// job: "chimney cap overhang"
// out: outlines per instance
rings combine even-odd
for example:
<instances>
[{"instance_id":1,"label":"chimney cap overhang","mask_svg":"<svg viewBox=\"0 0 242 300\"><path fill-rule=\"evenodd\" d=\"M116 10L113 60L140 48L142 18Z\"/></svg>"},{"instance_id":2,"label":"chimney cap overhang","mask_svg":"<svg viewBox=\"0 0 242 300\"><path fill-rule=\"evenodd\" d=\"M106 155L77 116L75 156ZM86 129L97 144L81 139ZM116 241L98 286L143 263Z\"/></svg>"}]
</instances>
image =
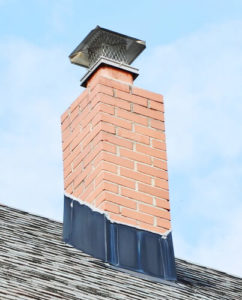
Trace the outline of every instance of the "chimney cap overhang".
<instances>
[{"instance_id":1,"label":"chimney cap overhang","mask_svg":"<svg viewBox=\"0 0 242 300\"><path fill-rule=\"evenodd\" d=\"M123 64L130 65L136 58L146 47L145 41L141 40L128 36L97 26L96 28L91 31L69 56L71 63L78 65L83 67L90 68L96 63L101 56L106 58L111 59Z\"/></svg>"}]
</instances>

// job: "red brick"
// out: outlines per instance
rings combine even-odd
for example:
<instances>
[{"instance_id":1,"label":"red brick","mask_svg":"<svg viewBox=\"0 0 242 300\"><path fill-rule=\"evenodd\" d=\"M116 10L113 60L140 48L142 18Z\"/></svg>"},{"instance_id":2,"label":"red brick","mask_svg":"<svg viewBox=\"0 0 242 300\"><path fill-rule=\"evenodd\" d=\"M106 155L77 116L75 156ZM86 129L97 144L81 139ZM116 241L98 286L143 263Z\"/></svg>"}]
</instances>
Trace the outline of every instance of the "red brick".
<instances>
[{"instance_id":1,"label":"red brick","mask_svg":"<svg viewBox=\"0 0 242 300\"><path fill-rule=\"evenodd\" d=\"M94 190L94 184L90 184L80 196L80 199L88 203L91 203L92 201L93 200L89 197L90 195Z\"/></svg>"},{"instance_id":2,"label":"red brick","mask_svg":"<svg viewBox=\"0 0 242 300\"><path fill-rule=\"evenodd\" d=\"M100 171L101 172L103 170L116 174L117 174L117 171L118 167L116 165L109 163L105 161L101 161L97 168L91 173L89 175L85 180L85 186L87 186L96 178Z\"/></svg>"},{"instance_id":3,"label":"red brick","mask_svg":"<svg viewBox=\"0 0 242 300\"><path fill-rule=\"evenodd\" d=\"M141 172L145 173L145 174L149 175L163 179L168 180L168 175L166 171L161 170L157 168L152 167L141 164L138 163L137 166L138 171Z\"/></svg>"},{"instance_id":4,"label":"red brick","mask_svg":"<svg viewBox=\"0 0 242 300\"><path fill-rule=\"evenodd\" d=\"M120 210L120 209L119 205L118 205L108 202L105 201L100 204L98 208L104 211L112 212L118 214L119 214Z\"/></svg>"},{"instance_id":5,"label":"red brick","mask_svg":"<svg viewBox=\"0 0 242 300\"><path fill-rule=\"evenodd\" d=\"M91 144L88 144L86 148L85 149L81 151L80 147L78 151L77 147L75 150L77 149L78 153L73 152L72 156L73 166L74 170L83 160L91 151Z\"/></svg>"},{"instance_id":6,"label":"red brick","mask_svg":"<svg viewBox=\"0 0 242 300\"><path fill-rule=\"evenodd\" d=\"M148 121L147 117L144 117L134 113L133 112L129 112L121 109L117 109L117 116L124 119L130 120L136 123L143 124L141 125L146 125L146 126L148 125Z\"/></svg>"},{"instance_id":7,"label":"red brick","mask_svg":"<svg viewBox=\"0 0 242 300\"><path fill-rule=\"evenodd\" d=\"M77 189L76 187L73 193L73 195L77 198L79 198L82 193L83 193L85 188L84 185L85 184L80 184Z\"/></svg>"},{"instance_id":8,"label":"red brick","mask_svg":"<svg viewBox=\"0 0 242 300\"><path fill-rule=\"evenodd\" d=\"M165 128L164 121L154 120L156 119L151 119L150 122L150 126L153 128L155 128L159 130L165 131Z\"/></svg>"},{"instance_id":9,"label":"red brick","mask_svg":"<svg viewBox=\"0 0 242 300\"><path fill-rule=\"evenodd\" d=\"M64 190L66 190L69 186L74 180L74 179L77 175L76 173L72 172L71 174L64 179Z\"/></svg>"},{"instance_id":10,"label":"red brick","mask_svg":"<svg viewBox=\"0 0 242 300\"><path fill-rule=\"evenodd\" d=\"M69 165L70 167L72 163L75 156L74 157L75 153L76 152L72 152L64 161L63 165L64 167L64 169L68 167Z\"/></svg>"},{"instance_id":11,"label":"red brick","mask_svg":"<svg viewBox=\"0 0 242 300\"><path fill-rule=\"evenodd\" d=\"M79 132L77 127L75 131L74 129L73 133L72 131L69 136L63 140L62 145L63 152L71 143L78 135L80 131Z\"/></svg>"},{"instance_id":12,"label":"red brick","mask_svg":"<svg viewBox=\"0 0 242 300\"><path fill-rule=\"evenodd\" d=\"M158 139L163 140L165 139L165 134L163 132L149 128L138 125L135 125L135 132L145 135Z\"/></svg>"},{"instance_id":13,"label":"red brick","mask_svg":"<svg viewBox=\"0 0 242 300\"><path fill-rule=\"evenodd\" d=\"M113 192L114 193L118 193L118 185L112 183L106 182L105 181L101 184L103 184L103 189L107 191Z\"/></svg>"},{"instance_id":14,"label":"red brick","mask_svg":"<svg viewBox=\"0 0 242 300\"><path fill-rule=\"evenodd\" d=\"M147 155L142 154L132 151L125 149L120 149L120 156L121 156L132 159L133 160L141 162L148 164L151 164L151 158Z\"/></svg>"},{"instance_id":15,"label":"red brick","mask_svg":"<svg viewBox=\"0 0 242 300\"><path fill-rule=\"evenodd\" d=\"M81 194L81 198L84 201L95 205L96 208L97 206L96 202L98 202L98 205L105 200L104 195L105 192L103 184L101 184L97 187L94 187L93 191L89 192L91 193L85 197L87 198L84 198ZM95 186L93 182L91 185L91 186ZM102 197L99 196L102 195Z\"/></svg>"},{"instance_id":16,"label":"red brick","mask_svg":"<svg viewBox=\"0 0 242 300\"><path fill-rule=\"evenodd\" d=\"M167 230L171 229L171 225L170 221L162 218L157 217L157 226L167 229Z\"/></svg>"},{"instance_id":17,"label":"red brick","mask_svg":"<svg viewBox=\"0 0 242 300\"><path fill-rule=\"evenodd\" d=\"M84 180L90 172L91 170L91 166L88 166L87 168L80 172L74 172L73 174L77 175L74 178L74 188L76 189Z\"/></svg>"},{"instance_id":18,"label":"red brick","mask_svg":"<svg viewBox=\"0 0 242 300\"><path fill-rule=\"evenodd\" d=\"M161 168L159 169L167 170L167 162L163 160L160 160L155 158L154 157L153 162L154 167Z\"/></svg>"},{"instance_id":19,"label":"red brick","mask_svg":"<svg viewBox=\"0 0 242 300\"><path fill-rule=\"evenodd\" d=\"M89 202L90 203L96 202L95 203L97 208L101 202L105 200L105 196L104 192L108 191L117 193L116 192L118 191L118 186L104 181L103 181L97 186L96 184L94 191L88 196ZM99 197L102 193L103 197Z\"/></svg>"},{"instance_id":20,"label":"red brick","mask_svg":"<svg viewBox=\"0 0 242 300\"><path fill-rule=\"evenodd\" d=\"M155 198L157 208L158 207L160 207L165 209L170 210L170 205L169 201L165 200L166 199Z\"/></svg>"},{"instance_id":21,"label":"red brick","mask_svg":"<svg viewBox=\"0 0 242 300\"><path fill-rule=\"evenodd\" d=\"M102 112L112 115L114 115L115 110L113 106L102 103L99 103L99 111Z\"/></svg>"},{"instance_id":22,"label":"red brick","mask_svg":"<svg viewBox=\"0 0 242 300\"><path fill-rule=\"evenodd\" d=\"M125 138L142 143L147 144L151 143L150 142L149 136L148 138L147 136L135 133L132 132L124 129L120 129L119 127L118 131L118 135L121 137Z\"/></svg>"},{"instance_id":23,"label":"red brick","mask_svg":"<svg viewBox=\"0 0 242 300\"><path fill-rule=\"evenodd\" d=\"M162 189L149 186L142 183L138 183L138 190L147 194L155 196L169 200L169 195L168 191Z\"/></svg>"},{"instance_id":24,"label":"red brick","mask_svg":"<svg viewBox=\"0 0 242 300\"><path fill-rule=\"evenodd\" d=\"M142 116L146 116L152 118L162 121L164 120L164 116L162 112L147 108L144 107L136 104L133 105L133 110L134 112L142 115Z\"/></svg>"},{"instance_id":25,"label":"red brick","mask_svg":"<svg viewBox=\"0 0 242 300\"><path fill-rule=\"evenodd\" d=\"M149 108L163 112L164 112L164 107L163 103L158 102L150 100L149 103Z\"/></svg>"},{"instance_id":26,"label":"red brick","mask_svg":"<svg viewBox=\"0 0 242 300\"><path fill-rule=\"evenodd\" d=\"M76 139L73 139L70 145L70 149L73 151L86 137L90 136L91 138L91 135L89 135L90 131L90 126L88 126L79 133L78 134L75 138Z\"/></svg>"},{"instance_id":27,"label":"red brick","mask_svg":"<svg viewBox=\"0 0 242 300\"><path fill-rule=\"evenodd\" d=\"M101 172L99 174L95 179L95 187L99 186L103 181L104 183L104 174L105 173Z\"/></svg>"},{"instance_id":28,"label":"red brick","mask_svg":"<svg viewBox=\"0 0 242 300\"><path fill-rule=\"evenodd\" d=\"M74 110L72 112L71 110L70 117L70 121L73 122L73 120L79 115L80 109L79 111L79 106L76 106Z\"/></svg>"},{"instance_id":29,"label":"red brick","mask_svg":"<svg viewBox=\"0 0 242 300\"><path fill-rule=\"evenodd\" d=\"M131 169L120 168L120 175L126 177L142 182L149 184L151 184L151 177L149 176L147 176L141 173L130 170Z\"/></svg>"},{"instance_id":30,"label":"red brick","mask_svg":"<svg viewBox=\"0 0 242 300\"><path fill-rule=\"evenodd\" d=\"M87 105L83 110L79 116L78 117L80 121L80 124L82 127L83 128L89 124L92 119L97 113L99 109L98 105L97 107L96 105L95 109L91 110L91 109L90 105Z\"/></svg>"},{"instance_id":31,"label":"red brick","mask_svg":"<svg viewBox=\"0 0 242 300\"><path fill-rule=\"evenodd\" d=\"M133 142L131 141L129 141L123 138L118 137L118 136L106 133L104 133L103 136L104 141L120 146L125 148L132 149L133 149Z\"/></svg>"},{"instance_id":32,"label":"red brick","mask_svg":"<svg viewBox=\"0 0 242 300\"><path fill-rule=\"evenodd\" d=\"M67 189L65 189L65 192L68 194L73 194L73 185L71 185L73 184L69 185Z\"/></svg>"},{"instance_id":33,"label":"red brick","mask_svg":"<svg viewBox=\"0 0 242 300\"><path fill-rule=\"evenodd\" d=\"M79 133L81 128L80 122L80 120L81 116L79 114L71 123L69 128L70 128L72 132L77 129L79 129Z\"/></svg>"},{"instance_id":34,"label":"red brick","mask_svg":"<svg viewBox=\"0 0 242 300\"><path fill-rule=\"evenodd\" d=\"M138 95L145 98L150 99L163 103L163 96L159 94L152 92L136 87L133 86L132 89L132 94Z\"/></svg>"},{"instance_id":35,"label":"red brick","mask_svg":"<svg viewBox=\"0 0 242 300\"><path fill-rule=\"evenodd\" d=\"M117 126L120 127L131 130L132 129L132 125L131 122L115 117L105 114L99 114L95 119L94 121L94 118L92 124L94 125L100 121L103 121Z\"/></svg>"},{"instance_id":36,"label":"red brick","mask_svg":"<svg viewBox=\"0 0 242 300\"><path fill-rule=\"evenodd\" d=\"M86 90L84 90L81 95L78 96L76 100L72 103L70 107L70 111L72 111L78 106L86 99L88 95L88 91Z\"/></svg>"},{"instance_id":37,"label":"red brick","mask_svg":"<svg viewBox=\"0 0 242 300\"><path fill-rule=\"evenodd\" d=\"M144 145L136 144L136 151L141 152L148 155L165 160L166 160L166 152L161 150L155 149L152 148Z\"/></svg>"},{"instance_id":38,"label":"red brick","mask_svg":"<svg viewBox=\"0 0 242 300\"><path fill-rule=\"evenodd\" d=\"M99 82L104 85L120 90L127 92L129 92L130 86L129 84L125 83L121 83L120 81L114 80L104 77L99 76L101 77L99 77Z\"/></svg>"},{"instance_id":39,"label":"red brick","mask_svg":"<svg viewBox=\"0 0 242 300\"><path fill-rule=\"evenodd\" d=\"M94 147L100 142L102 143L103 147L103 149L107 151L107 152L116 153L116 147L117 149L116 145L114 145L110 143L105 141L105 136L106 136L104 131L100 131L95 137L92 141L91 143L92 147Z\"/></svg>"},{"instance_id":40,"label":"red brick","mask_svg":"<svg viewBox=\"0 0 242 300\"><path fill-rule=\"evenodd\" d=\"M136 200L150 204L154 203L153 202L153 198L152 197L147 195L143 193L137 192L133 190L125 188L122 187L121 189L121 193L122 195Z\"/></svg>"},{"instance_id":41,"label":"red brick","mask_svg":"<svg viewBox=\"0 0 242 300\"><path fill-rule=\"evenodd\" d=\"M113 155L109 153L103 153L103 158L102 158L103 160L111 162L117 165L132 169L134 169L134 162L128 159L123 159L125 158L118 157L115 155Z\"/></svg>"},{"instance_id":42,"label":"red brick","mask_svg":"<svg viewBox=\"0 0 242 300\"><path fill-rule=\"evenodd\" d=\"M105 170L112 173L117 174L118 167L114 164L104 161L102 163L101 161L101 166L102 170Z\"/></svg>"},{"instance_id":43,"label":"red brick","mask_svg":"<svg viewBox=\"0 0 242 300\"><path fill-rule=\"evenodd\" d=\"M100 143L93 149L92 150L89 154L85 155L87 156L83 159L83 165L85 169L86 167L90 162L94 160L94 159L98 154L100 152L103 150L102 144Z\"/></svg>"},{"instance_id":44,"label":"red brick","mask_svg":"<svg viewBox=\"0 0 242 300\"><path fill-rule=\"evenodd\" d=\"M71 166L70 164L68 165L64 168L64 179L69 175L70 175L72 171Z\"/></svg>"},{"instance_id":45,"label":"red brick","mask_svg":"<svg viewBox=\"0 0 242 300\"><path fill-rule=\"evenodd\" d=\"M145 223L152 224L153 226L154 222L154 217L150 215L145 214L137 211L125 208L122 208L121 213L123 216L134 219L138 221L141 221Z\"/></svg>"},{"instance_id":46,"label":"red brick","mask_svg":"<svg viewBox=\"0 0 242 300\"><path fill-rule=\"evenodd\" d=\"M138 227L141 229L148 231L150 231L161 234L166 232L167 230L163 228L150 225L147 224L142 222L138 222Z\"/></svg>"},{"instance_id":47,"label":"red brick","mask_svg":"<svg viewBox=\"0 0 242 300\"><path fill-rule=\"evenodd\" d=\"M96 84L98 85L95 85L90 94L90 98L92 99L99 93L106 94L112 96L113 96L113 88L100 84Z\"/></svg>"},{"instance_id":48,"label":"red brick","mask_svg":"<svg viewBox=\"0 0 242 300\"><path fill-rule=\"evenodd\" d=\"M131 180L121 177L120 176L105 172L103 173L104 175L104 180L110 181L117 184L127 187L132 188L134 189L135 187L135 182Z\"/></svg>"},{"instance_id":49,"label":"red brick","mask_svg":"<svg viewBox=\"0 0 242 300\"><path fill-rule=\"evenodd\" d=\"M170 219L170 215L169 211L165 210L161 208L158 208L144 204L139 204L139 211L150 215L162 218L168 219L168 220Z\"/></svg>"},{"instance_id":50,"label":"red brick","mask_svg":"<svg viewBox=\"0 0 242 300\"><path fill-rule=\"evenodd\" d=\"M116 146L109 143L103 142L102 141L103 149L104 150L111 153L116 154L117 150L116 152Z\"/></svg>"},{"instance_id":51,"label":"red brick","mask_svg":"<svg viewBox=\"0 0 242 300\"><path fill-rule=\"evenodd\" d=\"M67 147L63 152L62 150L63 161L65 161L65 159L73 152L70 151L70 147Z\"/></svg>"},{"instance_id":52,"label":"red brick","mask_svg":"<svg viewBox=\"0 0 242 300\"><path fill-rule=\"evenodd\" d=\"M88 94L87 96L83 98L79 105L81 113L87 106L89 106L91 100Z\"/></svg>"},{"instance_id":53,"label":"red brick","mask_svg":"<svg viewBox=\"0 0 242 300\"><path fill-rule=\"evenodd\" d=\"M112 194L108 192L106 192L105 195L105 199L108 201L118 204L123 207L127 207L129 208L136 209L137 207L136 201L128 199L124 197L119 196L114 194Z\"/></svg>"},{"instance_id":54,"label":"red brick","mask_svg":"<svg viewBox=\"0 0 242 300\"><path fill-rule=\"evenodd\" d=\"M62 130L62 136L64 132L68 127L69 129L71 122L69 116L69 114L63 121L61 126Z\"/></svg>"},{"instance_id":55,"label":"red brick","mask_svg":"<svg viewBox=\"0 0 242 300\"><path fill-rule=\"evenodd\" d=\"M87 87L88 85L88 88L96 85L98 83L103 81L100 81L104 78L106 78L109 80L117 80L125 83L132 84L133 84L133 77L131 73L123 70L111 67L106 65L107 66L103 66L95 71L95 76L92 76L92 78L88 80Z\"/></svg>"},{"instance_id":56,"label":"red brick","mask_svg":"<svg viewBox=\"0 0 242 300\"><path fill-rule=\"evenodd\" d=\"M92 108L98 103L100 102L105 103L111 105L115 107L118 107L122 109L129 110L130 110L130 103L124 100L118 99L111 96L106 95L102 94L99 94L93 99L92 104Z\"/></svg>"},{"instance_id":57,"label":"red brick","mask_svg":"<svg viewBox=\"0 0 242 300\"><path fill-rule=\"evenodd\" d=\"M61 116L61 125L63 123L65 119L69 117L69 107Z\"/></svg>"},{"instance_id":58,"label":"red brick","mask_svg":"<svg viewBox=\"0 0 242 300\"><path fill-rule=\"evenodd\" d=\"M167 143L163 142L153 139L152 141L152 145L153 147L161 150L166 151L166 144Z\"/></svg>"},{"instance_id":59,"label":"red brick","mask_svg":"<svg viewBox=\"0 0 242 300\"><path fill-rule=\"evenodd\" d=\"M166 180L164 180L157 178L155 180L155 186L160 188L168 190L169 189L168 186L168 181Z\"/></svg>"},{"instance_id":60,"label":"red brick","mask_svg":"<svg viewBox=\"0 0 242 300\"><path fill-rule=\"evenodd\" d=\"M103 104L104 103L98 103L95 107L91 108L90 106L86 107L84 111L80 114L79 119L80 117L80 125L84 128L89 124L90 124L93 119L97 116L98 116L100 112L104 111L104 112L108 110L104 108L108 106L104 106ZM114 113L113 109L111 111L111 113ZM112 108L111 106L109 107Z\"/></svg>"},{"instance_id":61,"label":"red brick","mask_svg":"<svg viewBox=\"0 0 242 300\"><path fill-rule=\"evenodd\" d=\"M104 131L108 133L115 133L115 127L113 125L102 122L99 122L94 128L88 136L83 140L82 145L84 147L92 141L100 131Z\"/></svg>"},{"instance_id":62,"label":"red brick","mask_svg":"<svg viewBox=\"0 0 242 300\"><path fill-rule=\"evenodd\" d=\"M116 93L116 97L126 100L132 103L134 103L144 106L148 107L147 106L147 99L146 99L142 97L138 96L128 93L122 92L124 91L117 90Z\"/></svg>"},{"instance_id":63,"label":"red brick","mask_svg":"<svg viewBox=\"0 0 242 300\"><path fill-rule=\"evenodd\" d=\"M96 206L94 207L98 207L104 200L105 202L105 194L106 192L104 191L95 198L92 197L90 200L92 201L89 203L92 203Z\"/></svg>"},{"instance_id":64,"label":"red brick","mask_svg":"<svg viewBox=\"0 0 242 300\"><path fill-rule=\"evenodd\" d=\"M127 225L136 226L137 223L136 220L131 219L126 217L121 216L121 215L110 213L109 215L111 220L118 223L122 223Z\"/></svg>"}]
</instances>

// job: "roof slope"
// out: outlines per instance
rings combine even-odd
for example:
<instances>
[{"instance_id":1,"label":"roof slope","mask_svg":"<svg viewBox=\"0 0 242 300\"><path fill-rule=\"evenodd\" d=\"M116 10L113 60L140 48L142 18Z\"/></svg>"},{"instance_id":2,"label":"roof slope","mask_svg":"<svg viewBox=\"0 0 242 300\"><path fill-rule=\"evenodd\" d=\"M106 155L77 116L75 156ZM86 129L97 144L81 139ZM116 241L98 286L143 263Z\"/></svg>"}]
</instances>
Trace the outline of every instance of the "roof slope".
<instances>
[{"instance_id":1,"label":"roof slope","mask_svg":"<svg viewBox=\"0 0 242 300\"><path fill-rule=\"evenodd\" d=\"M62 224L58 222L1 205L0 206L0 299L102 299L180 299L219 299L234 300L242 299L242 279L211 269L192 264L180 259L176 259L178 282L173 284L151 282L111 268L104 263L86 254L67 245L62 242Z\"/></svg>"}]
</instances>

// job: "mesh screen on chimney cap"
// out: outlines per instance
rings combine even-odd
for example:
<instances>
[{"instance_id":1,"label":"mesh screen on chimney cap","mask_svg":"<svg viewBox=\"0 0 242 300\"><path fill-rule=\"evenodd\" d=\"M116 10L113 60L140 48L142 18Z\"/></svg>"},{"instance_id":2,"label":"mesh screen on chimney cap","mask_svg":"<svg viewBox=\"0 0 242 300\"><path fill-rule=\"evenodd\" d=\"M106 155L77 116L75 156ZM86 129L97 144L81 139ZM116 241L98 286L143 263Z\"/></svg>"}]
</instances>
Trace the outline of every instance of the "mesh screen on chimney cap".
<instances>
[{"instance_id":1,"label":"mesh screen on chimney cap","mask_svg":"<svg viewBox=\"0 0 242 300\"><path fill-rule=\"evenodd\" d=\"M86 87L87 80L94 71L102 64L106 64L114 66L114 67L128 71L132 73L134 80L138 75L138 69L129 66L146 47L145 41L141 40L125 35L97 26L97 27L90 32L84 39L73 51L69 56L71 63L87 68L88 68L88 71L81 80L81 86Z\"/></svg>"},{"instance_id":2,"label":"mesh screen on chimney cap","mask_svg":"<svg viewBox=\"0 0 242 300\"><path fill-rule=\"evenodd\" d=\"M97 26L96 28L91 31L69 56L72 63L84 67L89 68L102 56L130 65L136 58L146 47L145 41L141 40L128 36Z\"/></svg>"}]
</instances>

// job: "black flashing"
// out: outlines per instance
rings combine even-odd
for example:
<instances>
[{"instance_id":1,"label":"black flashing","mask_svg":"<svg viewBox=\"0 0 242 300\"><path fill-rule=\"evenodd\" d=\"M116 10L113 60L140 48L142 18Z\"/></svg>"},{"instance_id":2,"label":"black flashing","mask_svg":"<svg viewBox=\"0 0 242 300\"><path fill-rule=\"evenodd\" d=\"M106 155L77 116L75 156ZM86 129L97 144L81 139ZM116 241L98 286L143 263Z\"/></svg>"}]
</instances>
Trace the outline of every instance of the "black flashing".
<instances>
[{"instance_id":1,"label":"black flashing","mask_svg":"<svg viewBox=\"0 0 242 300\"><path fill-rule=\"evenodd\" d=\"M63 236L63 240L67 243L82 251L111 264L111 265L158 278L167 280L176 281L176 276L175 262L172 238L171 232L166 236L161 235L126 225L111 222L105 215L95 211L83 204L66 196L64 198L64 213Z\"/></svg>"}]
</instances>

